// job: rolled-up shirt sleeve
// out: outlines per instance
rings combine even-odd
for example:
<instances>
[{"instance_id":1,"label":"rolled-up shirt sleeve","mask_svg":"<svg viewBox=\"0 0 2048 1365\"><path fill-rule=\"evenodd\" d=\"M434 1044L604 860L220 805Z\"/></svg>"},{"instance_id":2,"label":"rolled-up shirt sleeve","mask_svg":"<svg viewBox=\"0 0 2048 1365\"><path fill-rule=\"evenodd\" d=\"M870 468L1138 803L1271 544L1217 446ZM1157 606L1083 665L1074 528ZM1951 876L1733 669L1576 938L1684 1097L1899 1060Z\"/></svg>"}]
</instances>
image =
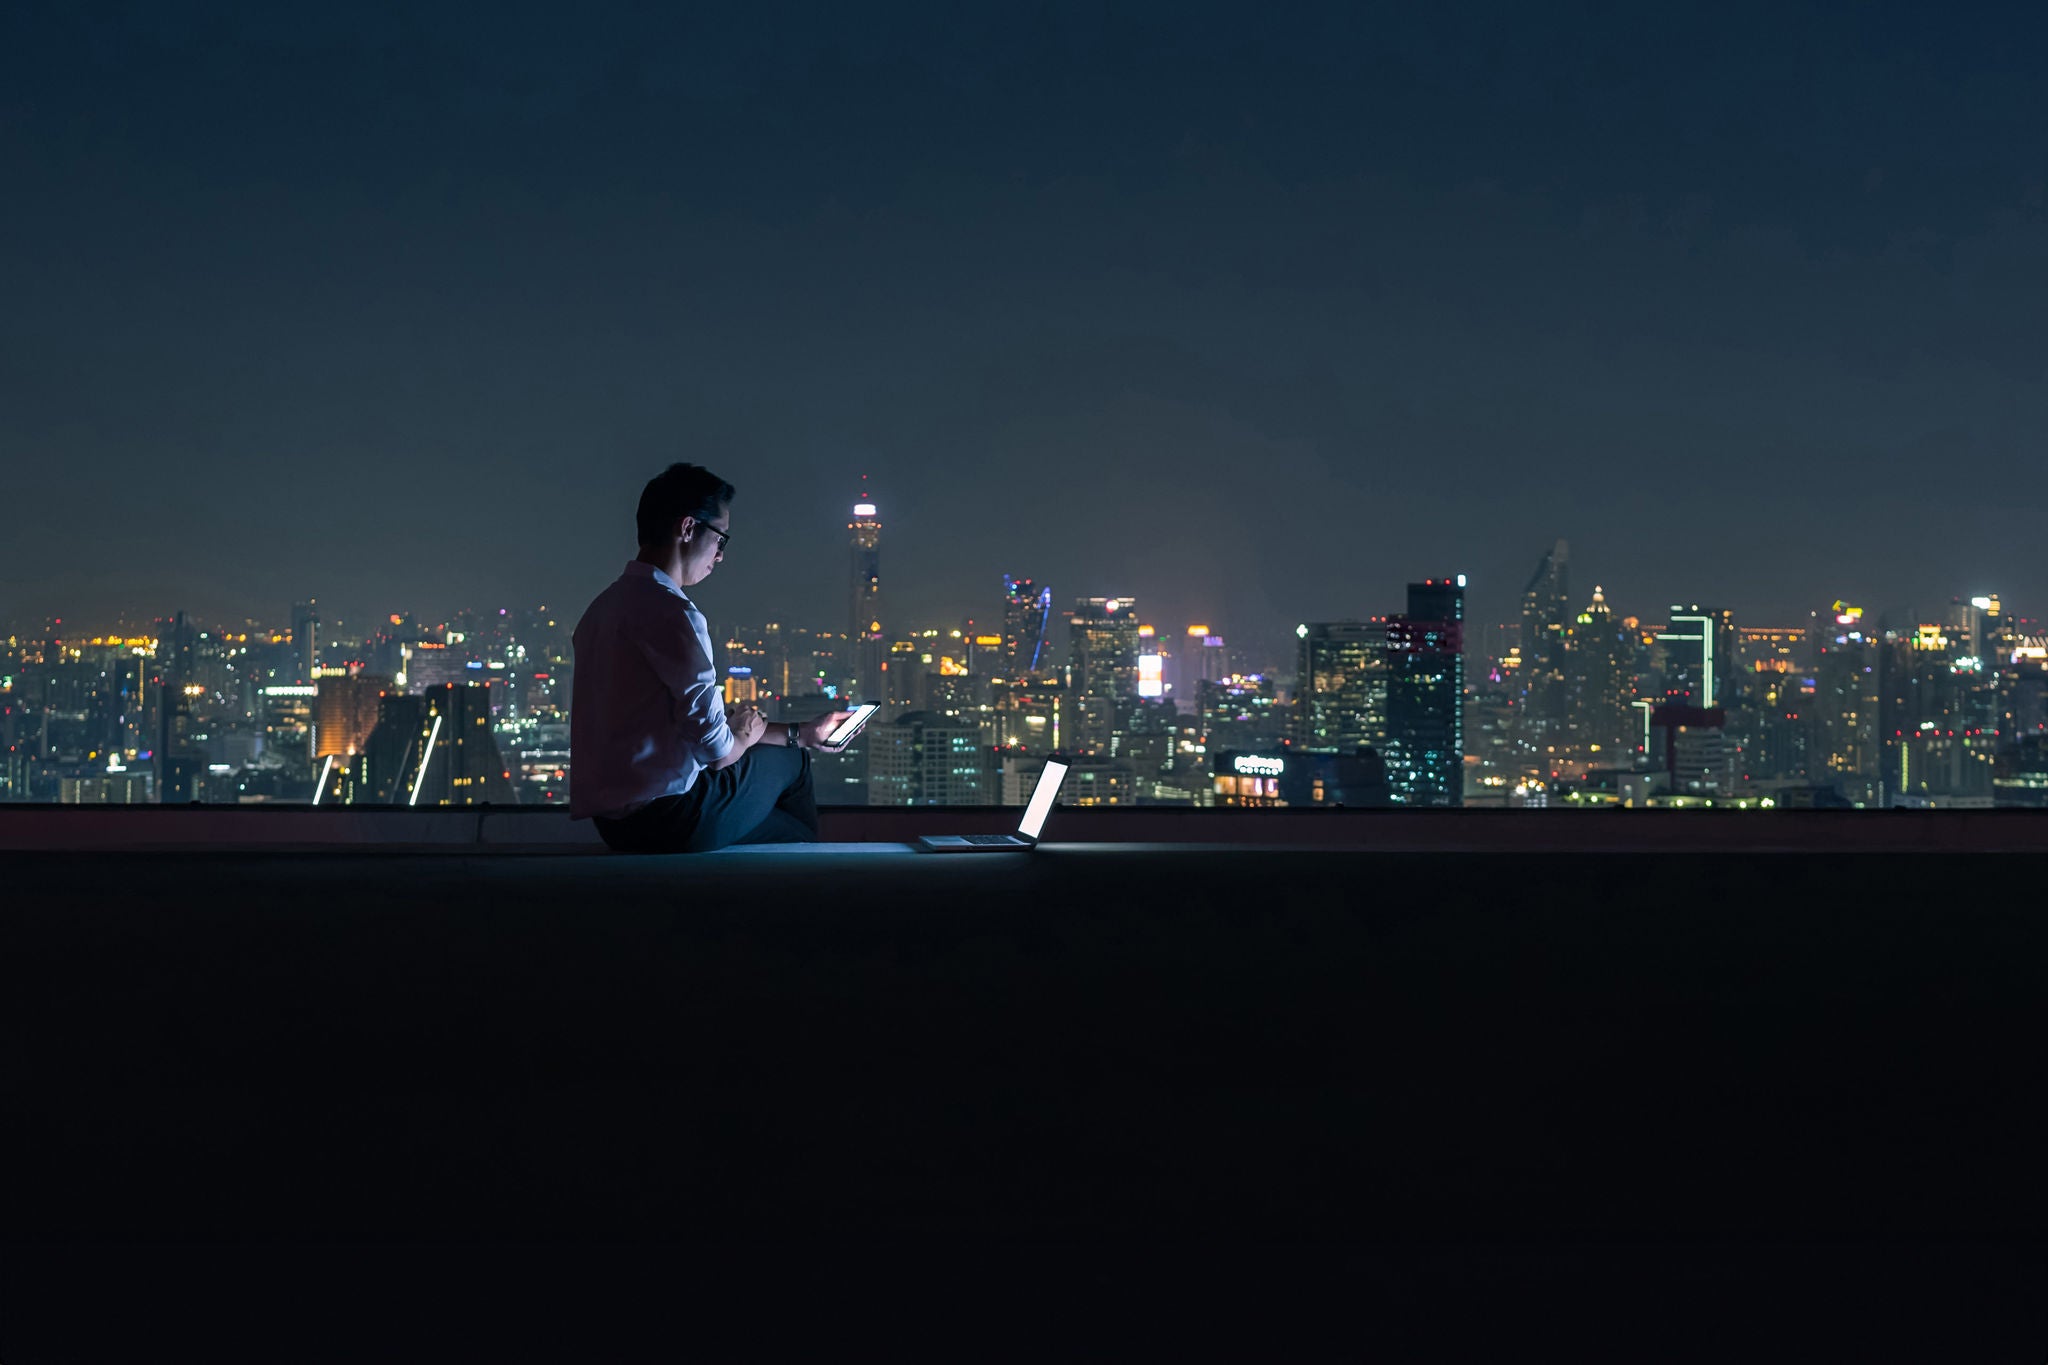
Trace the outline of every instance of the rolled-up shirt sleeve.
<instances>
[{"instance_id":1,"label":"rolled-up shirt sleeve","mask_svg":"<svg viewBox=\"0 0 2048 1365\"><path fill-rule=\"evenodd\" d=\"M736 742L727 722L723 699L708 646L690 624L681 622L681 629L638 641L641 652L671 695L677 732L706 767L725 759Z\"/></svg>"}]
</instances>

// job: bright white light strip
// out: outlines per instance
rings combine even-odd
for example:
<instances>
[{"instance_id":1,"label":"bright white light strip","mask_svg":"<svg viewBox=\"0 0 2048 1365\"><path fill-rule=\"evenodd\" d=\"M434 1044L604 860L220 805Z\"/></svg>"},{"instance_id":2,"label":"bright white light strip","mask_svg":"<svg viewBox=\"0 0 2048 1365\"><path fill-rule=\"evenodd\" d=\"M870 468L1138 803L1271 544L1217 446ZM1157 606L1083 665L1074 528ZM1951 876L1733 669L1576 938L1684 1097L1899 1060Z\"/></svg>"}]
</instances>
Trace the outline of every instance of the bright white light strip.
<instances>
[{"instance_id":1,"label":"bright white light strip","mask_svg":"<svg viewBox=\"0 0 2048 1365\"><path fill-rule=\"evenodd\" d=\"M326 758L315 788L312 805L316 807L320 804L327 780L333 768L335 756L330 753Z\"/></svg>"},{"instance_id":2,"label":"bright white light strip","mask_svg":"<svg viewBox=\"0 0 2048 1365\"><path fill-rule=\"evenodd\" d=\"M1651 732L1655 705L1652 701L1638 700L1632 703L1633 707L1642 711L1643 730L1642 749L1645 755L1650 754Z\"/></svg>"},{"instance_id":3,"label":"bright white light strip","mask_svg":"<svg viewBox=\"0 0 2048 1365\"><path fill-rule=\"evenodd\" d=\"M429 740L408 802L409 807L415 805L422 786L443 719L442 715L437 713L430 734Z\"/></svg>"}]
</instances>

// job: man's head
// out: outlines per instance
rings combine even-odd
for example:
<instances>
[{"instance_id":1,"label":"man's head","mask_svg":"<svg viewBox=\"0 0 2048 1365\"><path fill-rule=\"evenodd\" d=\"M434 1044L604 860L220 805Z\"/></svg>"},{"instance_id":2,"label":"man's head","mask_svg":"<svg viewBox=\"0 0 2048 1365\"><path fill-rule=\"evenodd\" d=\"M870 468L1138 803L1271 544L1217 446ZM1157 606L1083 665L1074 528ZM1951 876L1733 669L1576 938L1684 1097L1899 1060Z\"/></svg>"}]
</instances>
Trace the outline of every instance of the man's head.
<instances>
[{"instance_id":1,"label":"man's head","mask_svg":"<svg viewBox=\"0 0 2048 1365\"><path fill-rule=\"evenodd\" d=\"M729 505L735 494L733 486L699 465L677 462L646 484L637 507L636 520L641 558L662 568L685 587L702 581L721 558L729 522Z\"/></svg>"}]
</instances>

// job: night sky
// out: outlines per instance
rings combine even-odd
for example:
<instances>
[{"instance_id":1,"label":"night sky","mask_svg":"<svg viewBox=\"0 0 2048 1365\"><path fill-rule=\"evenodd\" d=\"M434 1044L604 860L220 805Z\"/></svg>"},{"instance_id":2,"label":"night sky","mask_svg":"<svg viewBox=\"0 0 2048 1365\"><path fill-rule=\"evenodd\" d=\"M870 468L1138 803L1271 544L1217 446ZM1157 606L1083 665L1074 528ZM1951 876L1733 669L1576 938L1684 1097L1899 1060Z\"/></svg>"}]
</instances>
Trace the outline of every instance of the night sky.
<instances>
[{"instance_id":1,"label":"night sky","mask_svg":"<svg viewBox=\"0 0 2048 1365\"><path fill-rule=\"evenodd\" d=\"M715 620L844 624L846 512L865 471L883 508L886 588L900 615L991 614L1006 569L1075 593L1134 593L1162 628L1202 619L1241 639L1309 620L1399 609L1408 578L1467 571L1477 618L1507 613L1552 538L1572 540L1574 586L1656 619L1680 598L1788 624L1836 595L1908 612L1987 590L2036 615L2048 606L2048 93L2041 33L2009 6L1586 5L1230 7L579 6L432 4L413 12L151 4L8 6L0 42L0 618L256 614L274 621L307 594L342 616L550 602L574 613L632 554L631 509L641 483L670 459L698 459L739 485L729 559L697 595Z\"/></svg>"}]
</instances>

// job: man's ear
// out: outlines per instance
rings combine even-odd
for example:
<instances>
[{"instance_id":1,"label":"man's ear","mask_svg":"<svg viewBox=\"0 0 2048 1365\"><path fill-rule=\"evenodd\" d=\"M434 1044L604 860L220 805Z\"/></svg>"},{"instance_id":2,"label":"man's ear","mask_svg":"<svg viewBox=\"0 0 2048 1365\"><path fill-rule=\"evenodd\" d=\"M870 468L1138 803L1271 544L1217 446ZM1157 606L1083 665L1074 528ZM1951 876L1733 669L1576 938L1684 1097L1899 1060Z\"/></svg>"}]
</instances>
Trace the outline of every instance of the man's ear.
<instances>
[{"instance_id":1,"label":"man's ear","mask_svg":"<svg viewBox=\"0 0 2048 1365\"><path fill-rule=\"evenodd\" d=\"M678 519L674 529L674 533L678 539L685 541L689 539L691 531L695 524L694 517L686 515Z\"/></svg>"}]
</instances>

